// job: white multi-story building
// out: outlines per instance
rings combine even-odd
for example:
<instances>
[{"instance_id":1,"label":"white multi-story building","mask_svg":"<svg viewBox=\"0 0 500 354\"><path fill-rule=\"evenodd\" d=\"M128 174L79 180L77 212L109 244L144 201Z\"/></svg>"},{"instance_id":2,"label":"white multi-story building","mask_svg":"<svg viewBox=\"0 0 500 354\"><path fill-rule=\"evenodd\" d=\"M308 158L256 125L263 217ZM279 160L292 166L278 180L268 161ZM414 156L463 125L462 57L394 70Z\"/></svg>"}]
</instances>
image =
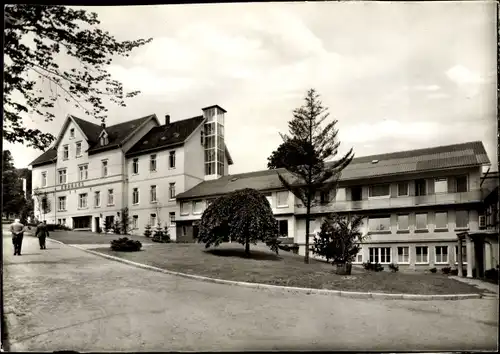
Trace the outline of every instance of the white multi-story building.
<instances>
[{"instance_id":1,"label":"white multi-story building","mask_svg":"<svg viewBox=\"0 0 500 354\"><path fill-rule=\"evenodd\" d=\"M173 122L166 116L165 124L161 125L155 115L145 117L110 126L98 125L72 116L68 116L54 145L30 164L32 168L35 211L35 218L52 223L63 224L74 229L101 231L121 219L124 209L128 207L129 225L132 233L142 234L146 225L174 225L176 216L176 194L184 191L206 179L213 179L228 173L228 167L232 161L223 139L224 110L216 105L203 109L203 115ZM171 235L175 240L175 226L171 231ZM48 203L40 202L45 197Z\"/></svg>"},{"instance_id":2,"label":"white multi-story building","mask_svg":"<svg viewBox=\"0 0 500 354\"><path fill-rule=\"evenodd\" d=\"M306 209L296 197L284 188L278 177L278 172L286 174L284 170L269 170L230 175L227 167L233 163L225 143L224 131L226 110L216 105L202 109L203 115L171 122L168 114L162 126L154 115L107 127L69 116L63 126L55 145L32 163L33 192L45 193L52 206L44 214L40 208L39 197L35 197L35 216L51 223L62 223L72 228L99 231L122 217L127 207L130 233L142 235L146 226L169 226L172 239L182 242L192 242L196 239L199 221L205 209L214 198L242 188L253 188L265 194L278 221L281 241L294 245L299 254L304 254ZM456 266L461 253L470 275L474 266L480 274L499 263L498 229L488 229L485 222L487 208L485 201L492 190L483 186L482 168L490 163L481 141L355 158L342 173L336 192L319 194L312 210L310 245L324 218L330 212L360 214L364 216L363 233L368 236L355 263L370 261L384 264L397 263L409 269L424 269L436 266ZM498 199L490 203L498 206Z\"/></svg>"}]
</instances>

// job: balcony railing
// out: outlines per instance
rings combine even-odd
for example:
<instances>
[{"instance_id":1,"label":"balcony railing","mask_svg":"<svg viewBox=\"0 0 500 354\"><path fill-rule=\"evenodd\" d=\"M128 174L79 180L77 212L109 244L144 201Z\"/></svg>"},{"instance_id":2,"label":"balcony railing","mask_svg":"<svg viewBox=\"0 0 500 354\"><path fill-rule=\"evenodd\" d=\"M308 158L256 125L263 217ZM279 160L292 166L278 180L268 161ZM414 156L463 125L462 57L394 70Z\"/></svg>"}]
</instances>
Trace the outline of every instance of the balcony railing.
<instances>
[{"instance_id":1,"label":"balcony railing","mask_svg":"<svg viewBox=\"0 0 500 354\"><path fill-rule=\"evenodd\" d=\"M315 213L343 211L368 210L379 209L387 209L405 207L433 205L462 204L461 203L481 202L481 190L472 191L459 193L450 193L436 194L421 196L398 197L381 199L367 199L359 201L338 201L328 204L313 206L310 210ZM305 207L300 206L296 208L295 213L300 214L306 213Z\"/></svg>"}]
</instances>

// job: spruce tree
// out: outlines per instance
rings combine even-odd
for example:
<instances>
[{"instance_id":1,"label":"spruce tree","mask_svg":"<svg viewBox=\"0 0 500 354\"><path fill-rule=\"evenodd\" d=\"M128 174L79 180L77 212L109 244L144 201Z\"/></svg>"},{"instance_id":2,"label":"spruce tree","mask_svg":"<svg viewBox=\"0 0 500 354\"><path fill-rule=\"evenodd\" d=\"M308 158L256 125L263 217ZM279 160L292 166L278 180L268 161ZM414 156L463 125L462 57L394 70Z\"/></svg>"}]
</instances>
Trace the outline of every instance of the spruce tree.
<instances>
[{"instance_id":1,"label":"spruce tree","mask_svg":"<svg viewBox=\"0 0 500 354\"><path fill-rule=\"evenodd\" d=\"M292 176L291 181L278 173L279 178L284 186L298 198L306 208L305 263L309 263L309 241L311 208L316 198L316 194L321 191L328 193L336 189L341 172L352 160L354 156L352 147L341 159L335 160L340 143L337 138L338 130L334 129L338 121L336 119L326 122L329 115L328 108L324 107L315 90L310 88L305 97L305 103L293 111L293 118L289 123L289 135L281 134L285 150L289 149L293 154L282 154L286 156L297 156L293 159L285 158L280 165L286 169ZM277 150L283 149L282 145Z\"/></svg>"}]
</instances>

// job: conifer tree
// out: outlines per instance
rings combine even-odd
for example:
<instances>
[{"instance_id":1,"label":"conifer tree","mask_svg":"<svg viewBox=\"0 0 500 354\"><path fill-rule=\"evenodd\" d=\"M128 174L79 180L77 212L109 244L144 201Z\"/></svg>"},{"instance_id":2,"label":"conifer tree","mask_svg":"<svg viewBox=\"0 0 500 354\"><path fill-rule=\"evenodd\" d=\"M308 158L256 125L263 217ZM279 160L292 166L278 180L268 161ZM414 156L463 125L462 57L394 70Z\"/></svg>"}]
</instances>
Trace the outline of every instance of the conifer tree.
<instances>
[{"instance_id":1,"label":"conifer tree","mask_svg":"<svg viewBox=\"0 0 500 354\"><path fill-rule=\"evenodd\" d=\"M284 143L276 150L290 150L292 154L281 153L281 155L289 157L279 163L273 162L286 169L293 178L288 178L278 172L279 177L283 185L297 197L306 208L305 263L309 263L309 248L310 218L311 210L318 192L324 192L329 193L336 188L341 172L352 160L354 156L352 148L343 156L339 159L335 160L340 143L337 138L338 132L335 128L337 120L326 121L329 116L328 108L324 107L315 90L311 88L306 94L304 104L293 111L293 118L289 123L289 135L281 134ZM296 158L288 158L293 155Z\"/></svg>"}]
</instances>

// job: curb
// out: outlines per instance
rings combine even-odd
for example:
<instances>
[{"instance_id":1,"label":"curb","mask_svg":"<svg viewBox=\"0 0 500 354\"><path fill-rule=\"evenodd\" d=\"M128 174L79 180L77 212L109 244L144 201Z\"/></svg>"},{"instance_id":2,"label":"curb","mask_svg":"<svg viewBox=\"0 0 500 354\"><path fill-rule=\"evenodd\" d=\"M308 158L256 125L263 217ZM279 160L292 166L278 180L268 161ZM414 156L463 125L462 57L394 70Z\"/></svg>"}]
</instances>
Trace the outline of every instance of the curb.
<instances>
[{"instance_id":1,"label":"curb","mask_svg":"<svg viewBox=\"0 0 500 354\"><path fill-rule=\"evenodd\" d=\"M442 300L452 300L479 299L483 296L480 294L467 294L433 295L402 294L355 292L324 289L279 286L266 284L235 281L214 278L177 272L159 268L127 260L113 256L72 245L66 244L56 240L52 241L62 244L105 258L134 266L140 268L196 280L207 282L252 288L304 293L309 294L317 294L338 296L348 298L362 299L407 300L419 301Z\"/></svg>"}]
</instances>

